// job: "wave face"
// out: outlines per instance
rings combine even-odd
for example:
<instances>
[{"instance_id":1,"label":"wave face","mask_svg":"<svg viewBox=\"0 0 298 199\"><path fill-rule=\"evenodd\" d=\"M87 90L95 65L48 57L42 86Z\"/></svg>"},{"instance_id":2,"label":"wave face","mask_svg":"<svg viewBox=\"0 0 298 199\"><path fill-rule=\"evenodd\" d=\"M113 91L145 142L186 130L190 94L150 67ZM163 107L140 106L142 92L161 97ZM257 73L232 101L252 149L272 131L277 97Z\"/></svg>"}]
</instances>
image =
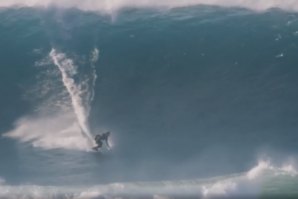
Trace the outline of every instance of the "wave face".
<instances>
[{"instance_id":1,"label":"wave face","mask_svg":"<svg viewBox=\"0 0 298 199\"><path fill-rule=\"evenodd\" d=\"M174 9L128 9L118 13L117 17L74 9L39 8L1 8L0 13L0 134L0 185L0 194L7 194L18 198L22 193L32 198L34 193L56 198L67 196L77 198L89 193L94 197L121 197L129 192L152 197L177 197L178 191L187 195L201 197L250 195L289 193L295 196L296 178L298 114L297 67L298 17L296 13L273 9L261 13L241 8L231 8L203 6L194 6ZM104 148L100 154L91 151L94 135L111 130L111 150ZM259 159L267 160L260 163Z\"/></svg>"}]
</instances>

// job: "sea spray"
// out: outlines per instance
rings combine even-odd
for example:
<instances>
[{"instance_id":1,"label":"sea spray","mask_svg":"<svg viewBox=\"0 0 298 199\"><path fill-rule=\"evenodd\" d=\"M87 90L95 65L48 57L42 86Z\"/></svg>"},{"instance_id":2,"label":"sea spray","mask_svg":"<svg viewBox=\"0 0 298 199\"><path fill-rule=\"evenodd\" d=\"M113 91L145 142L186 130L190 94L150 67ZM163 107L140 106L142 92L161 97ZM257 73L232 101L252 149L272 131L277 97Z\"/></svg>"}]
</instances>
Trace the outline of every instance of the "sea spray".
<instances>
[{"instance_id":1,"label":"sea spray","mask_svg":"<svg viewBox=\"0 0 298 199\"><path fill-rule=\"evenodd\" d=\"M36 77L38 83L35 87L27 89L30 100L32 100L35 108L33 112L26 115L18 119L14 124L15 128L3 135L3 136L17 139L22 142L28 142L34 147L46 149L56 149L60 148L72 150L90 151L93 144L93 140L88 123L88 117L90 112L91 104L94 98L94 88L97 77L95 65L99 57L99 51L96 47L91 53L87 64L89 64L87 73L80 73L78 66L74 64L73 60L67 58L65 54L59 53L54 49L50 52L49 56L38 62L36 66L40 72ZM56 67L53 68L53 62ZM62 82L60 79L62 76Z\"/></svg>"},{"instance_id":2,"label":"sea spray","mask_svg":"<svg viewBox=\"0 0 298 199\"><path fill-rule=\"evenodd\" d=\"M90 60L91 64L91 71L92 69L91 77L92 75L91 80L92 80L91 83L91 87L89 93L90 91L90 100L89 104L91 104L91 103L94 99L95 90L94 90L97 78L96 68L95 64L96 64L99 58L99 50L96 48L95 47L91 54Z\"/></svg>"},{"instance_id":3,"label":"sea spray","mask_svg":"<svg viewBox=\"0 0 298 199\"><path fill-rule=\"evenodd\" d=\"M91 77L91 89L88 84L90 79L84 79L80 81L74 81L78 75L78 68L71 59L67 58L64 53L58 53L56 49L52 49L49 55L54 63L59 69L61 73L63 83L69 94L72 102L73 109L77 118L78 123L81 129L83 134L92 142L93 138L88 124L88 119L90 111L90 104L94 97L94 87L97 77L95 68L94 63L97 62L99 53L98 48L94 50L91 56L91 63L93 72Z\"/></svg>"},{"instance_id":4,"label":"sea spray","mask_svg":"<svg viewBox=\"0 0 298 199\"><path fill-rule=\"evenodd\" d=\"M165 0L161 1L155 0L147 1L149 0L140 0L136 1L130 0L100 0L102 1L94 0L90 0L86 1L82 0L77 0L73 1L67 0L62 0L58 1L54 0L26 0L28 1L20 0L0 0L0 7L22 6L33 7L49 7L54 6L62 8L75 8L83 10L92 11L99 11L105 13L113 14L118 11L124 8L130 7L135 8L158 8L163 7L168 9L169 8L182 7L198 5L210 5L230 7L242 7L257 10L266 10L272 8L279 8L287 10L291 10L298 11L298 5L297 1L289 0L268 0L264 1L248 0L190 0Z\"/></svg>"}]
</instances>

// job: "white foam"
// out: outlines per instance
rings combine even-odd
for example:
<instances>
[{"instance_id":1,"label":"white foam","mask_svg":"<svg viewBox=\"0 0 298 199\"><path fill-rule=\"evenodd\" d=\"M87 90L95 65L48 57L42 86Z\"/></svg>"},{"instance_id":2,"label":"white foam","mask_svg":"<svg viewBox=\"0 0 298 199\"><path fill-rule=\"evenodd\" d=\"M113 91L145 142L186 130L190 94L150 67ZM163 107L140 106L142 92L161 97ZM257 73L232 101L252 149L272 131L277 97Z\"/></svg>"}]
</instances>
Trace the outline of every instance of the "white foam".
<instances>
[{"instance_id":1,"label":"white foam","mask_svg":"<svg viewBox=\"0 0 298 199\"><path fill-rule=\"evenodd\" d=\"M49 187L29 185L13 186L9 186L5 184L0 185L0 198L39 198L76 198L80 199L109 198L118 198L130 196L137 198L139 196L152 196L152 198L160 199L164 198L165 199L175 196L181 197L194 196L207 199L217 197L236 198L243 197L258 198L259 194L269 194L263 192L262 188L264 184L272 181L281 180L281 178L274 178L284 174L289 178L298 176L292 174L297 172L293 165L289 165L282 167L275 166L267 161L260 161L257 165L246 173L245 173L206 179L175 181L147 182L116 183L103 185L98 185L90 187ZM276 186L282 183L282 182L272 184ZM287 180L285 183L289 183Z\"/></svg>"},{"instance_id":2,"label":"white foam","mask_svg":"<svg viewBox=\"0 0 298 199\"><path fill-rule=\"evenodd\" d=\"M52 6L56 6L64 8L70 8L74 7L79 9L91 11L100 11L105 12L112 13L126 7L134 7L138 8L151 7L164 7L169 8L189 6L197 5L201 4L208 5L215 5L229 7L242 7L257 10L264 10L275 7L287 10L293 10L298 11L298 1L294 0L229 0L164 0L162 1L156 0L99 0L43 0L0 0L0 6L4 7L11 6L30 6L28 7L39 6L45 7Z\"/></svg>"},{"instance_id":3,"label":"white foam","mask_svg":"<svg viewBox=\"0 0 298 199\"><path fill-rule=\"evenodd\" d=\"M240 175L236 175L232 177L228 177L220 180L215 180L215 181L202 186L202 189L201 189L203 197L207 198L219 196L244 196L248 195L249 196L255 196L261 191L262 187L266 182L268 177L277 177L282 175L292 177L297 177L298 175L297 171L294 166L290 164L286 164L285 166L280 167L272 165L269 160L260 160L257 165L245 173Z\"/></svg>"},{"instance_id":4,"label":"white foam","mask_svg":"<svg viewBox=\"0 0 298 199\"><path fill-rule=\"evenodd\" d=\"M289 164L285 164L287 165L283 165L281 168L281 170L284 174L288 174L292 176L293 177L297 176L298 174L297 170L296 169L293 165Z\"/></svg>"},{"instance_id":5,"label":"white foam","mask_svg":"<svg viewBox=\"0 0 298 199\"><path fill-rule=\"evenodd\" d=\"M276 175L284 175L297 176L298 174L297 170L294 165L290 164L284 164L284 165L280 167L276 166L273 166L271 162L267 160L266 161L262 160L261 159L258 163L258 165L247 172L247 178L251 180L262 177L264 175L269 172L273 172L275 176Z\"/></svg>"},{"instance_id":6,"label":"white foam","mask_svg":"<svg viewBox=\"0 0 298 199\"><path fill-rule=\"evenodd\" d=\"M31 117L26 117L22 118L16 122L15 127L12 131L8 132L3 136L5 136L17 139L23 142L29 142L35 147L39 147L45 149L52 149L59 148L81 150L87 151L90 150L90 145L88 141L81 133L80 127L76 124L75 116L71 113L60 112L55 115L48 116L42 115Z\"/></svg>"},{"instance_id":7,"label":"white foam","mask_svg":"<svg viewBox=\"0 0 298 199\"><path fill-rule=\"evenodd\" d=\"M97 62L99 58L99 52L98 48L94 48L94 49L91 54L91 58L90 59L93 64Z\"/></svg>"},{"instance_id":8,"label":"white foam","mask_svg":"<svg viewBox=\"0 0 298 199\"><path fill-rule=\"evenodd\" d=\"M210 185L203 185L202 188L202 194L206 199L206 197L219 196L224 196L231 192L235 192L236 188L237 190L237 186L236 182L230 181L232 180L229 180L225 181L220 181Z\"/></svg>"},{"instance_id":9,"label":"white foam","mask_svg":"<svg viewBox=\"0 0 298 199\"><path fill-rule=\"evenodd\" d=\"M247 174L248 179L255 179L261 175L262 175L263 172L267 170L273 170L273 167L271 166L269 161L265 161L261 160L262 161L259 161L257 166L251 169Z\"/></svg>"},{"instance_id":10,"label":"white foam","mask_svg":"<svg viewBox=\"0 0 298 199\"><path fill-rule=\"evenodd\" d=\"M96 66L94 65L98 62L99 58L99 52L98 48L94 48L94 49L91 54L90 59L91 66L92 70L92 81L91 85L92 84L89 93L90 91L90 102L88 103L91 103L94 99L95 91L94 91L97 78L98 78L96 71Z\"/></svg>"},{"instance_id":11,"label":"white foam","mask_svg":"<svg viewBox=\"0 0 298 199\"><path fill-rule=\"evenodd\" d=\"M97 198L102 195L103 195L99 190L95 190L93 191L83 191L82 193L78 194L77 198L80 199L90 199Z\"/></svg>"}]
</instances>

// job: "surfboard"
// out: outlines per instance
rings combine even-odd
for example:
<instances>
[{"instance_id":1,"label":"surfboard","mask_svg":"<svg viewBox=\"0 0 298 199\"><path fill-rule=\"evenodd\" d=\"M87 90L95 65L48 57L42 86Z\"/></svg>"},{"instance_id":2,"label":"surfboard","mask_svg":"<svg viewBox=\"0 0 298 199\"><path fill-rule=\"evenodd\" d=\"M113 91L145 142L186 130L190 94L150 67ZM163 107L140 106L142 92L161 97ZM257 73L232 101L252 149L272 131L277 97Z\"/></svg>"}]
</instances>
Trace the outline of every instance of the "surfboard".
<instances>
[{"instance_id":1,"label":"surfboard","mask_svg":"<svg viewBox=\"0 0 298 199\"><path fill-rule=\"evenodd\" d=\"M99 150L100 149L96 146L95 146L91 148L93 149L91 150L98 152Z\"/></svg>"}]
</instances>

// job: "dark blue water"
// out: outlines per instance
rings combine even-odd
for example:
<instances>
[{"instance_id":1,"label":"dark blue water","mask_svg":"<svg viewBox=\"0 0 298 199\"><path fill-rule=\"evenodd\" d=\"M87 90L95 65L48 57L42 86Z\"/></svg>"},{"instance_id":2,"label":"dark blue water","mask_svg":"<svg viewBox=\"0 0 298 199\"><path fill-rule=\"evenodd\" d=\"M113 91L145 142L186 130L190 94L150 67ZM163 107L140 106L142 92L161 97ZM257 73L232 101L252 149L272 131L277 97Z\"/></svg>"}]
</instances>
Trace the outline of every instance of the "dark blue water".
<instances>
[{"instance_id":1,"label":"dark blue water","mask_svg":"<svg viewBox=\"0 0 298 199\"><path fill-rule=\"evenodd\" d=\"M282 162L288 158L296 156L298 136L298 92L297 87L298 14L274 9L259 13L243 9L231 9L216 7L200 6L167 10L124 10L115 17L72 9L64 10L54 8L42 9L33 8L7 9L0 9L0 131L3 135L18 128L17 121L30 117L47 118L57 106L51 106L49 102L60 102L72 109L71 101L62 82L60 73L48 57L52 47L64 54L78 66L78 83L81 77L90 75L90 54L95 47L99 49L99 60L96 64L97 79L94 100L90 103L91 111L88 119L92 135L107 130L112 131L114 146L112 150L101 153L94 153L77 150L60 149L49 149L44 145L34 146L34 139L22 143L20 137L29 136L30 132L16 138L2 137L0 141L0 176L11 184L70 185L87 185L118 182L173 180L190 179L217 176L247 171L255 165L259 157L265 154L277 162ZM47 62L46 66L38 67L40 62ZM42 87L46 81L48 90ZM48 127L43 125L39 133ZM56 131L54 138L60 139ZM42 114L38 111L43 108Z\"/></svg>"}]
</instances>

